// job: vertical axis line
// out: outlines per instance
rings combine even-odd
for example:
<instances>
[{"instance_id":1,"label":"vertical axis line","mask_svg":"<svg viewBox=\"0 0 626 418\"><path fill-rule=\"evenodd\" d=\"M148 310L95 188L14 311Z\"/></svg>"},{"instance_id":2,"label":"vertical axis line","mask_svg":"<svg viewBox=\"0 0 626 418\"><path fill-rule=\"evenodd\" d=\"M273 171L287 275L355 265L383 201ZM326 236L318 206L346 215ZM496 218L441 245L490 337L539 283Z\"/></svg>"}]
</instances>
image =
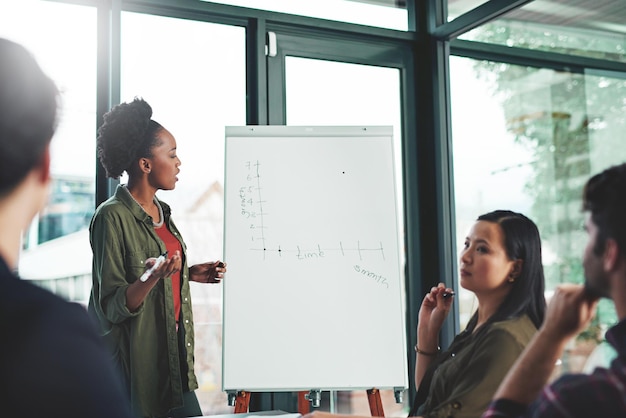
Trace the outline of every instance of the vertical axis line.
<instances>
[{"instance_id":1,"label":"vertical axis line","mask_svg":"<svg viewBox=\"0 0 626 418\"><path fill-rule=\"evenodd\" d=\"M260 221L261 227L261 239L263 246L263 258L265 261L266 253L266 243L264 233L264 216L262 200L261 192L260 179L260 173L259 168L260 164L258 159L255 164L256 170L257 186L257 190L259 210Z\"/></svg>"}]
</instances>

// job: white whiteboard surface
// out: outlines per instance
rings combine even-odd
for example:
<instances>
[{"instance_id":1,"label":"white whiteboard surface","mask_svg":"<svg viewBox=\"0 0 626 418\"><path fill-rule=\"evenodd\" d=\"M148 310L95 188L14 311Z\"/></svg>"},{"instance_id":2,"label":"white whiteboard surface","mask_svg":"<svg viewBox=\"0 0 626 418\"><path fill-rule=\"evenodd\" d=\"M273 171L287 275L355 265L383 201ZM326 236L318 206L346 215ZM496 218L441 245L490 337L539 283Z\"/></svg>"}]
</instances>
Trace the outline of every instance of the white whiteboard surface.
<instances>
[{"instance_id":1,"label":"white whiteboard surface","mask_svg":"<svg viewBox=\"0 0 626 418\"><path fill-rule=\"evenodd\" d=\"M223 355L223 391L298 391L307 390L406 389L407 382L406 350L395 180L392 127L317 127L249 126L226 128L224 259L228 264L228 272L224 280Z\"/></svg>"}]
</instances>

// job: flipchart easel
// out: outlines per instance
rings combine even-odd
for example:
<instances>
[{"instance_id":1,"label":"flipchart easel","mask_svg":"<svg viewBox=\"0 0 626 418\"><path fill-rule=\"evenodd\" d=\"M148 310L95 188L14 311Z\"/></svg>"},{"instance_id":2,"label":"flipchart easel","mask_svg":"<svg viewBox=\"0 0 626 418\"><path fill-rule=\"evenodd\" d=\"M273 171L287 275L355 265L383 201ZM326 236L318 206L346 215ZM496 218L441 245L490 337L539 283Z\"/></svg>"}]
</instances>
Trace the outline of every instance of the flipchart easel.
<instances>
[{"instance_id":1,"label":"flipchart easel","mask_svg":"<svg viewBox=\"0 0 626 418\"><path fill-rule=\"evenodd\" d=\"M304 415L310 412L310 406L318 407L321 397L321 391L313 390L309 391L298 391L298 413ZM366 390L367 394L370 411L373 417L385 417L379 389L373 388ZM243 391L239 391L230 402L234 402L234 413L244 413L248 412L251 392ZM395 390L395 394L397 402L402 403L402 391Z\"/></svg>"},{"instance_id":2,"label":"flipchart easel","mask_svg":"<svg viewBox=\"0 0 626 418\"><path fill-rule=\"evenodd\" d=\"M224 259L229 260L229 280L224 284L222 356L222 390L228 393L228 403L238 412L247 412L252 392L298 392L298 410L304 412L319 405L322 390L366 390L372 416L384 416L380 390L393 388L397 399L408 386L402 284L401 244L399 226L393 132L390 126L248 126L226 128L226 154L224 190ZM339 320L352 326L325 328L325 338L334 342L332 347L300 343L300 338L309 336L310 329L300 325L309 321L313 311L317 323L329 324ZM319 300L329 300L322 310L316 309ZM386 361L371 362L384 352ZM371 185L376 185L376 199L371 198ZM302 362L298 358L310 358L316 361ZM318 202L334 202L329 207ZM376 323L374 337L371 325ZM251 348L250 340L258 342Z\"/></svg>"}]
</instances>

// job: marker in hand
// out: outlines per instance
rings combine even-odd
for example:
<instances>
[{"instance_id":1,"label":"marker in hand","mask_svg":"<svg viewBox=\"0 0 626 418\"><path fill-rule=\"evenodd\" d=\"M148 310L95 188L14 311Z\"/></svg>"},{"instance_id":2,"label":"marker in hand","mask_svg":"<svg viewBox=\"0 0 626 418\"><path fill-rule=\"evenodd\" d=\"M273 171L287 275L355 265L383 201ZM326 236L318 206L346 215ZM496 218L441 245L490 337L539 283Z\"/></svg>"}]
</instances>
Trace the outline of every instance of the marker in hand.
<instances>
[{"instance_id":1,"label":"marker in hand","mask_svg":"<svg viewBox=\"0 0 626 418\"><path fill-rule=\"evenodd\" d=\"M143 274L140 278L140 282L145 282L151 275L167 258L168 253L166 250L166 252L162 254L158 257L152 267L151 267L143 273Z\"/></svg>"}]
</instances>

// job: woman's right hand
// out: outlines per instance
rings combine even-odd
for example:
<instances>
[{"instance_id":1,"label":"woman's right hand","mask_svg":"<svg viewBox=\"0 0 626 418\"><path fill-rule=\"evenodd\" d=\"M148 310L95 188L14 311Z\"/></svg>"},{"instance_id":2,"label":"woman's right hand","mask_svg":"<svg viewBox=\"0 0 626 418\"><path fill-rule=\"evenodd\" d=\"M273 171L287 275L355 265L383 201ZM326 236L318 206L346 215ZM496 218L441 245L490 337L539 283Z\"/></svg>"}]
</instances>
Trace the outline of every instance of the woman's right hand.
<instances>
[{"instance_id":1,"label":"woman's right hand","mask_svg":"<svg viewBox=\"0 0 626 418\"><path fill-rule=\"evenodd\" d=\"M430 292L426 294L422 302L418 318L418 344L422 350L427 350L437 349L438 336L444 322L451 308L454 296L444 297L444 293L453 293L452 289L446 287L444 283L439 283L438 286L431 288Z\"/></svg>"},{"instance_id":2,"label":"woman's right hand","mask_svg":"<svg viewBox=\"0 0 626 418\"><path fill-rule=\"evenodd\" d=\"M179 251L176 251L174 255L170 257L165 259L155 270L153 270L148 279L153 278L159 280L163 278L168 277L177 272L181 270L182 266L182 260ZM148 258L145 262L146 270L149 270L156 262L157 258Z\"/></svg>"},{"instance_id":3,"label":"woman's right hand","mask_svg":"<svg viewBox=\"0 0 626 418\"><path fill-rule=\"evenodd\" d=\"M157 268L153 270L145 281L137 280L126 288L126 306L131 312L135 312L141 305L149 292L155 286L158 281L170 276L180 270L182 265L182 260L179 250L173 256L163 261ZM145 262L146 271L150 269L156 262L156 258L148 258Z\"/></svg>"}]
</instances>

